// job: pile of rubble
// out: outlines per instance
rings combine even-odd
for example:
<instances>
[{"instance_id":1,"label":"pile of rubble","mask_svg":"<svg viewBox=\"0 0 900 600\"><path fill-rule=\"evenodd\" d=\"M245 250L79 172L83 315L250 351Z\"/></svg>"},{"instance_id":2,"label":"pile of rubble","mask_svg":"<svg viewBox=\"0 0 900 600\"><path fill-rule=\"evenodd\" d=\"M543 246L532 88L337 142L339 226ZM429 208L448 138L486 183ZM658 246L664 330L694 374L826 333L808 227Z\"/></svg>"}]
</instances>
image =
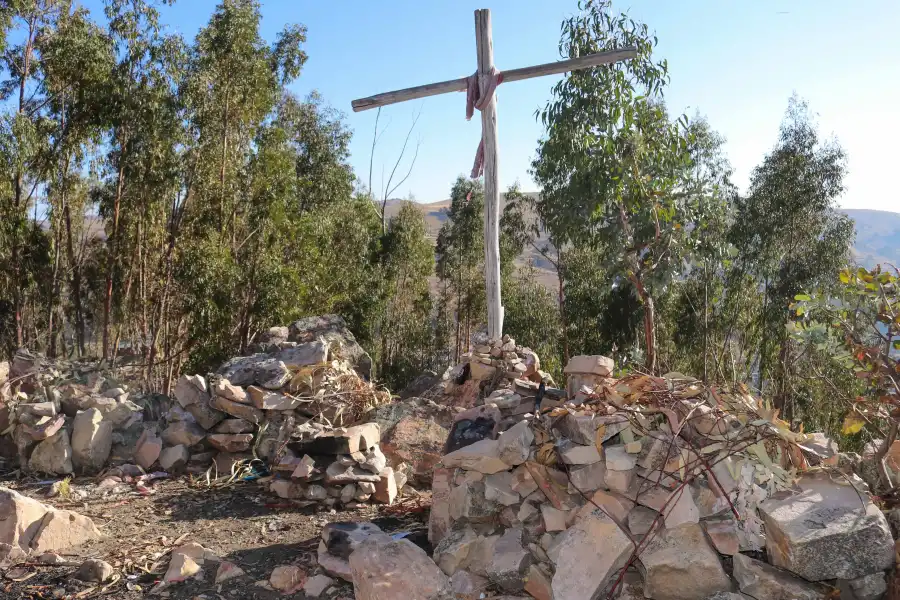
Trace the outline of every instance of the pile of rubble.
<instances>
[{"instance_id":1,"label":"pile of rubble","mask_svg":"<svg viewBox=\"0 0 900 600\"><path fill-rule=\"evenodd\" d=\"M255 354L229 359L213 375L181 375L164 413L156 420L142 397L139 404L130 400L125 385L103 379L99 372L61 374L48 361L22 350L17 354L6 379L7 401L0 406L0 429L13 442L18 463L28 471L53 475L99 472L105 468L133 464L124 476L134 478L157 469L170 473L206 474L212 480L252 476L267 484L277 495L306 504L346 505L373 499L390 504L407 479L404 473L395 473L380 450L380 430L377 422L353 426L377 406L390 401L390 394L369 383L371 361L340 318L333 315L300 320L289 327L270 328L254 345ZM122 478L121 468L106 474Z\"/></svg>"},{"instance_id":2,"label":"pile of rubble","mask_svg":"<svg viewBox=\"0 0 900 600\"><path fill-rule=\"evenodd\" d=\"M884 596L886 571L894 566L894 543L884 514L869 500L865 483L844 467L853 461L820 434L796 434L768 407L744 391L726 393L682 375L612 377L613 361L597 356L575 356L566 368L568 393L518 379L502 381L498 390L482 389L483 404L459 413L449 435L446 454L434 472L429 538L435 547L433 558L453 592L464 598L477 598L491 589L510 594L526 593L539 600L575 600L612 597L669 600L717 598L812 599L842 591L841 599L872 600Z\"/></svg>"}]
</instances>

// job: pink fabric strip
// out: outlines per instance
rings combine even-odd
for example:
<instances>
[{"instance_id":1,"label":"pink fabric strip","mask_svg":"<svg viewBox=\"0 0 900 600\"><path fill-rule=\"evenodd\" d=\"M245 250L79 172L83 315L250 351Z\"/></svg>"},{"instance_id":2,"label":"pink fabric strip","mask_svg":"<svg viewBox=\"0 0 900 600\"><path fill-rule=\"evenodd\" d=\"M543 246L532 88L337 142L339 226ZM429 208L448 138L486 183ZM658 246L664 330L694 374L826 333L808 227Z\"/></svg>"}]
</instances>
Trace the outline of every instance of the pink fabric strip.
<instances>
[{"instance_id":1,"label":"pink fabric strip","mask_svg":"<svg viewBox=\"0 0 900 600\"><path fill-rule=\"evenodd\" d=\"M467 78L466 101L466 119L470 121L476 108L480 111L487 105L495 91L496 87L503 82L503 74L492 67L491 71L485 78L484 89L481 89L480 80L477 72ZM477 150L474 164L470 177L474 179L482 176L484 171L484 134L482 131L482 137Z\"/></svg>"}]
</instances>

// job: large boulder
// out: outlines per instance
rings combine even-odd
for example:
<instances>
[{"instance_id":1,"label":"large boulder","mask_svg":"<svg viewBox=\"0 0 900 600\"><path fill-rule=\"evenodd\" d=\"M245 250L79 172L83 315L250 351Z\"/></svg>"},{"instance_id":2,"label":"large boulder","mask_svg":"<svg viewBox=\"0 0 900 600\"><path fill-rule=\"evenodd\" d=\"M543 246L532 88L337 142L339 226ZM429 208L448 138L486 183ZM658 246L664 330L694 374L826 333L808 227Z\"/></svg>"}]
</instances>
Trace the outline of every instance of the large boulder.
<instances>
[{"instance_id":1,"label":"large boulder","mask_svg":"<svg viewBox=\"0 0 900 600\"><path fill-rule=\"evenodd\" d=\"M371 377L372 360L370 356L364 351L348 328L344 319L337 315L314 316L301 319L289 325L289 342L306 343L322 340L329 346L329 356L343 358L350 362L361 377L367 380Z\"/></svg>"},{"instance_id":2,"label":"large boulder","mask_svg":"<svg viewBox=\"0 0 900 600\"><path fill-rule=\"evenodd\" d=\"M355 596L357 600L395 600L399 599L420 600L438 600L450 593L449 579L427 555L425 551L406 539L394 540L389 535L375 534L366 539L350 556L349 561L352 574Z\"/></svg>"},{"instance_id":3,"label":"large boulder","mask_svg":"<svg viewBox=\"0 0 900 600\"><path fill-rule=\"evenodd\" d=\"M759 509L764 519L766 532L766 547L770 563L791 571L810 581L821 581L831 579L853 579L892 568L894 561L894 544L885 515L867 497L852 486L833 481L827 474L812 474L804 477L797 483L801 493L780 493L760 504Z\"/></svg>"},{"instance_id":4,"label":"large boulder","mask_svg":"<svg viewBox=\"0 0 900 600\"><path fill-rule=\"evenodd\" d=\"M19 548L24 552L42 553L50 550L61 551L91 540L99 539L100 534L90 518L67 510L58 510L6 488L0 487L0 544Z\"/></svg>"},{"instance_id":5,"label":"large boulder","mask_svg":"<svg viewBox=\"0 0 900 600\"><path fill-rule=\"evenodd\" d=\"M629 537L616 524L613 520L598 509L582 518L574 525L561 534L559 540L555 543L556 571L552 580L553 599L558 600L577 600L601 598L614 582L616 575L623 566L634 547Z\"/></svg>"},{"instance_id":6,"label":"large boulder","mask_svg":"<svg viewBox=\"0 0 900 600\"><path fill-rule=\"evenodd\" d=\"M411 415L402 419L392 427L389 433L382 438L381 449L393 468L404 462L411 466L413 475L418 482L427 485L430 481L434 466L441 460L441 452L448 433L447 429L433 421Z\"/></svg>"},{"instance_id":7,"label":"large boulder","mask_svg":"<svg viewBox=\"0 0 900 600\"><path fill-rule=\"evenodd\" d=\"M103 467L111 452L113 428L110 422L104 420L101 412L95 408L91 408L77 414L73 424L73 432L71 441L74 466L83 471L96 471Z\"/></svg>"},{"instance_id":8,"label":"large boulder","mask_svg":"<svg viewBox=\"0 0 900 600\"><path fill-rule=\"evenodd\" d=\"M700 526L695 523L668 530L662 530L652 538L640 555L640 561L643 568L645 585L644 592L646 597L655 600L694 600L707 597L717 592L730 591L732 583L724 570L717 554L709 545Z\"/></svg>"}]
</instances>

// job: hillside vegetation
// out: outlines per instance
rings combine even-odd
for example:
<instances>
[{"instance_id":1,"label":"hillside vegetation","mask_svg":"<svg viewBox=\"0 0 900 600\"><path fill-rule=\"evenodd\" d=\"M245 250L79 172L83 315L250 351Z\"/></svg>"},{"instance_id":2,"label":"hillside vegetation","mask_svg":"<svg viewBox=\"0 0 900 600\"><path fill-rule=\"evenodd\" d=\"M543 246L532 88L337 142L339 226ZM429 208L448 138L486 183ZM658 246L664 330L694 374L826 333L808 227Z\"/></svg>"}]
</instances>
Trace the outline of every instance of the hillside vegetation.
<instances>
[{"instance_id":1,"label":"hillside vegetation","mask_svg":"<svg viewBox=\"0 0 900 600\"><path fill-rule=\"evenodd\" d=\"M246 352L259 332L305 315L338 313L373 357L375 378L396 390L426 369L441 371L461 358L485 323L482 182L461 177L452 185L449 202L430 206L391 202L385 215L348 164L349 130L321 96L295 97L287 86L304 79L306 28L292 23L271 39L262 38L258 0L222 0L193 41L169 32L151 0L107 0L100 15L70 0L42 0L1 4L3 99L0 132L0 346L7 355L24 346L53 355L95 355L111 362L127 360L142 370L145 388L167 392L180 372L200 372L227 357ZM834 297L852 276L861 286L854 315L873 314L881 324L893 324L895 284L880 271L838 273L857 257L865 265L897 257L897 216L838 210L848 160L839 144L822 138L803 99L790 98L782 125L752 175L747 193L738 193L716 124L670 113L664 101L669 75L649 26L612 12L606 0L589 0L562 25L560 48L563 58L635 45L637 58L565 76L538 117L545 128L530 171L542 195L508 190L500 228L506 331L537 351L552 373L574 354L604 353L628 370L690 372L708 381L756 386L788 418L807 419L808 427L839 431L846 406L868 397L895 398L889 378L861 377L847 364L871 355L839 351L853 337L818 324L795 303ZM879 330L862 339L882 347Z\"/></svg>"}]
</instances>

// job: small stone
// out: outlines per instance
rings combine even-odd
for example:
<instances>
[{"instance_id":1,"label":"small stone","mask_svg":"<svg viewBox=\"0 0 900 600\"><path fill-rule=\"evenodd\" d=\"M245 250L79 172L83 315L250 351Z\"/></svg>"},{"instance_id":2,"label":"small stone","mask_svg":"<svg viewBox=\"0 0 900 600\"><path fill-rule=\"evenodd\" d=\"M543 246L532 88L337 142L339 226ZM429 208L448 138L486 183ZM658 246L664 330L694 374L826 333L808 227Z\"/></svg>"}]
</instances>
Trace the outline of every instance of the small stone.
<instances>
[{"instance_id":1,"label":"small stone","mask_svg":"<svg viewBox=\"0 0 900 600\"><path fill-rule=\"evenodd\" d=\"M208 400L204 399L203 401L192 404L186 407L186 410L193 416L195 420L203 429L207 430L211 429L226 418L227 414L211 407Z\"/></svg>"},{"instance_id":2,"label":"small stone","mask_svg":"<svg viewBox=\"0 0 900 600\"><path fill-rule=\"evenodd\" d=\"M380 474L387 466L387 460L385 456L378 445L376 445L368 451L355 453L354 457L358 456L362 459L357 461L359 466L375 474Z\"/></svg>"},{"instance_id":3,"label":"small stone","mask_svg":"<svg viewBox=\"0 0 900 600\"><path fill-rule=\"evenodd\" d=\"M668 501L668 505L663 510L666 528L671 530L681 526L695 524L699 522L699 511L688 488L681 488L674 490Z\"/></svg>"},{"instance_id":4,"label":"small stone","mask_svg":"<svg viewBox=\"0 0 900 600\"><path fill-rule=\"evenodd\" d=\"M343 465L338 461L334 461L326 470L325 482L330 485L341 485L363 481L375 483L379 482L381 479L380 475L376 475L355 466L347 466Z\"/></svg>"},{"instance_id":5,"label":"small stone","mask_svg":"<svg viewBox=\"0 0 900 600\"><path fill-rule=\"evenodd\" d=\"M161 453L163 446L163 442L151 429L145 429L138 441L135 447L134 460L143 469L148 470L156 463Z\"/></svg>"},{"instance_id":6,"label":"small stone","mask_svg":"<svg viewBox=\"0 0 900 600\"><path fill-rule=\"evenodd\" d=\"M625 451L630 454L640 454L642 450L642 441L636 441L625 444Z\"/></svg>"},{"instance_id":7,"label":"small stone","mask_svg":"<svg viewBox=\"0 0 900 600\"><path fill-rule=\"evenodd\" d=\"M487 569L487 576L492 583L509 592L518 592L524 589L524 575L532 562L530 554L523 547L523 537L524 533L521 528L512 528L505 531L496 542L491 559L490 564Z\"/></svg>"},{"instance_id":8,"label":"small stone","mask_svg":"<svg viewBox=\"0 0 900 600\"><path fill-rule=\"evenodd\" d=\"M176 445L164 449L160 455L159 462L161 467L166 471L178 471L184 468L190 459L190 453L187 447L183 445Z\"/></svg>"},{"instance_id":9,"label":"small stone","mask_svg":"<svg viewBox=\"0 0 900 600\"><path fill-rule=\"evenodd\" d=\"M552 551L547 550L552 560L555 556L556 571L552 579L553 598L559 600L600 598L605 590L611 586L611 579L624 566L628 556L634 547L630 539L613 520L606 516L595 512L581 519L559 536Z\"/></svg>"},{"instance_id":10,"label":"small stone","mask_svg":"<svg viewBox=\"0 0 900 600\"><path fill-rule=\"evenodd\" d=\"M605 464L601 461L588 465L570 468L569 472L570 484L574 487L576 492L587 493L606 487L605 481L607 472Z\"/></svg>"},{"instance_id":11,"label":"small stone","mask_svg":"<svg viewBox=\"0 0 900 600\"><path fill-rule=\"evenodd\" d=\"M545 504L541 506L541 512L544 524L545 531L549 532L564 531L567 527L567 512L556 509L551 506Z\"/></svg>"},{"instance_id":12,"label":"small stone","mask_svg":"<svg viewBox=\"0 0 900 600\"><path fill-rule=\"evenodd\" d=\"M538 489L538 485L535 481L533 476L525 465L521 465L512 471L512 476L511 489L519 494L523 499L533 493Z\"/></svg>"},{"instance_id":13,"label":"small stone","mask_svg":"<svg viewBox=\"0 0 900 600\"><path fill-rule=\"evenodd\" d=\"M187 421L176 421L168 426L162 433L162 438L165 443L171 446L182 445L188 447L193 446L201 442L206 436L206 431L193 422Z\"/></svg>"},{"instance_id":14,"label":"small stone","mask_svg":"<svg viewBox=\"0 0 900 600\"><path fill-rule=\"evenodd\" d=\"M498 473L489 475L484 477L485 485L485 499L496 502L504 506L511 506L519 503L520 499L519 494L512 489L513 477L512 473L507 471L503 471Z\"/></svg>"},{"instance_id":15,"label":"small stone","mask_svg":"<svg viewBox=\"0 0 900 600\"><path fill-rule=\"evenodd\" d=\"M560 453L563 463L571 465L588 465L597 463L603 460L603 458L595 446L582 445L570 443L560 448Z\"/></svg>"},{"instance_id":16,"label":"small stone","mask_svg":"<svg viewBox=\"0 0 900 600\"><path fill-rule=\"evenodd\" d=\"M74 578L84 582L99 583L105 582L113 576L114 572L114 568L107 562L97 559L89 559L84 561L74 575Z\"/></svg>"},{"instance_id":17,"label":"small stone","mask_svg":"<svg viewBox=\"0 0 900 600\"><path fill-rule=\"evenodd\" d=\"M253 424L242 419L234 418L227 418L219 423L214 429L214 433L229 434L233 434L248 433L254 430Z\"/></svg>"},{"instance_id":18,"label":"small stone","mask_svg":"<svg viewBox=\"0 0 900 600\"><path fill-rule=\"evenodd\" d=\"M700 526L693 524L670 530L664 529L651 537L640 558L644 568L645 595L649 598L656 598L670 600L691 600L707 597L717 592L731 590L731 581L725 573L718 556L708 543Z\"/></svg>"},{"instance_id":19,"label":"small stone","mask_svg":"<svg viewBox=\"0 0 900 600\"><path fill-rule=\"evenodd\" d=\"M633 502L625 497L614 492L599 490L594 493L589 501L578 511L578 518L583 518L597 512L601 512L617 521L623 525L627 522L630 512L635 506Z\"/></svg>"},{"instance_id":20,"label":"small stone","mask_svg":"<svg viewBox=\"0 0 900 600\"><path fill-rule=\"evenodd\" d=\"M887 586L884 573L877 573L865 576L846 582L852 591L855 600L881 600L887 591Z\"/></svg>"},{"instance_id":21,"label":"small stone","mask_svg":"<svg viewBox=\"0 0 900 600\"><path fill-rule=\"evenodd\" d=\"M551 579L545 571L536 565L531 565L526 576L524 591L531 595L535 600L553 600L553 596Z\"/></svg>"},{"instance_id":22,"label":"small stone","mask_svg":"<svg viewBox=\"0 0 900 600\"><path fill-rule=\"evenodd\" d=\"M450 578L450 584L454 599L467 600L481 598L488 588L490 584L489 580L485 577L468 572L464 570L458 570Z\"/></svg>"},{"instance_id":23,"label":"small stone","mask_svg":"<svg viewBox=\"0 0 900 600\"><path fill-rule=\"evenodd\" d=\"M517 519L522 523L526 522L539 513L538 509L532 503L525 501L527 502L523 502L517 514Z\"/></svg>"},{"instance_id":24,"label":"small stone","mask_svg":"<svg viewBox=\"0 0 900 600\"><path fill-rule=\"evenodd\" d=\"M615 471L607 469L605 477L605 484L609 489L622 494L628 494L634 483L636 475L634 470L626 471Z\"/></svg>"},{"instance_id":25,"label":"small stone","mask_svg":"<svg viewBox=\"0 0 900 600\"><path fill-rule=\"evenodd\" d=\"M468 567L470 563L469 556L478 537L468 526L461 530L455 531L446 536L435 548L433 557L435 562L446 575L450 576Z\"/></svg>"},{"instance_id":26,"label":"small stone","mask_svg":"<svg viewBox=\"0 0 900 600\"><path fill-rule=\"evenodd\" d=\"M290 477L302 479L307 479L315 473L315 461L308 455L304 455L301 459L298 465Z\"/></svg>"},{"instance_id":27,"label":"small stone","mask_svg":"<svg viewBox=\"0 0 900 600\"><path fill-rule=\"evenodd\" d=\"M500 435L498 444L499 448L498 453L498 457L506 464L512 466L516 466L525 462L528 458L534 438L529 421L521 421Z\"/></svg>"},{"instance_id":28,"label":"small stone","mask_svg":"<svg viewBox=\"0 0 900 600\"><path fill-rule=\"evenodd\" d=\"M91 408L77 414L73 424L73 432L71 441L72 451L72 461L75 467L88 471L96 471L103 467L111 452L113 427L109 422L105 422L100 411L95 408Z\"/></svg>"},{"instance_id":29,"label":"small stone","mask_svg":"<svg viewBox=\"0 0 900 600\"><path fill-rule=\"evenodd\" d=\"M280 360L270 358L257 364L255 370L255 380L257 384L266 389L275 390L282 388L291 378L291 374L284 362ZM248 391L252 397L252 391Z\"/></svg>"},{"instance_id":30,"label":"small stone","mask_svg":"<svg viewBox=\"0 0 900 600\"><path fill-rule=\"evenodd\" d=\"M486 499L485 484L482 480L475 482L464 482L452 489L449 498L449 515L452 520L466 519L470 522L484 522L493 520L500 511L499 505L495 502Z\"/></svg>"},{"instance_id":31,"label":"small stone","mask_svg":"<svg viewBox=\"0 0 900 600\"><path fill-rule=\"evenodd\" d=\"M474 470L486 474L490 474L507 470L511 467L499 458L499 440L484 439L443 456L441 463L446 468L452 468L456 467L468 470Z\"/></svg>"},{"instance_id":32,"label":"small stone","mask_svg":"<svg viewBox=\"0 0 900 600\"><path fill-rule=\"evenodd\" d=\"M246 434L213 434L208 436L207 440L212 447L223 452L235 453L249 450L251 444L253 440L253 435L248 433Z\"/></svg>"},{"instance_id":33,"label":"small stone","mask_svg":"<svg viewBox=\"0 0 900 600\"><path fill-rule=\"evenodd\" d=\"M627 522L630 532L634 535L646 535L651 529L659 514L654 510L641 506L635 506L628 514Z\"/></svg>"},{"instance_id":34,"label":"small stone","mask_svg":"<svg viewBox=\"0 0 900 600\"><path fill-rule=\"evenodd\" d=\"M387 466L380 474L379 482L375 482L375 489L373 496L376 501L384 504L391 505L395 499L398 492L393 469Z\"/></svg>"},{"instance_id":35,"label":"small stone","mask_svg":"<svg viewBox=\"0 0 900 600\"><path fill-rule=\"evenodd\" d=\"M756 598L764 598L768 600L819 600L824 597L824 590L787 572L742 554L735 554L733 561L733 575L742 592Z\"/></svg>"},{"instance_id":36,"label":"small stone","mask_svg":"<svg viewBox=\"0 0 900 600\"><path fill-rule=\"evenodd\" d=\"M232 402L244 403L248 403L247 393L242 387L232 384L226 379L220 378L213 387L214 394Z\"/></svg>"},{"instance_id":37,"label":"small stone","mask_svg":"<svg viewBox=\"0 0 900 600\"><path fill-rule=\"evenodd\" d=\"M736 523L731 519L718 519L703 521L703 525L707 535L715 548L721 554L731 556L737 555L740 545Z\"/></svg>"},{"instance_id":38,"label":"small stone","mask_svg":"<svg viewBox=\"0 0 900 600\"><path fill-rule=\"evenodd\" d=\"M628 453L625 445L604 446L604 451L607 469L615 471L628 471L635 468L637 461L637 457L633 454Z\"/></svg>"},{"instance_id":39,"label":"small stone","mask_svg":"<svg viewBox=\"0 0 900 600\"><path fill-rule=\"evenodd\" d=\"M64 428L54 435L38 443L32 452L28 465L29 469L36 472L52 475L65 475L73 473L74 469L72 459L73 453L68 432Z\"/></svg>"},{"instance_id":40,"label":"small stone","mask_svg":"<svg viewBox=\"0 0 900 600\"><path fill-rule=\"evenodd\" d=\"M220 396L214 396L210 401L210 406L231 416L245 420L256 425L262 424L265 419L263 411L248 404L233 401Z\"/></svg>"},{"instance_id":41,"label":"small stone","mask_svg":"<svg viewBox=\"0 0 900 600\"><path fill-rule=\"evenodd\" d=\"M232 562L226 561L222 561L218 567L215 579L215 584L220 584L231 579L237 578L245 575L245 571Z\"/></svg>"},{"instance_id":42,"label":"small stone","mask_svg":"<svg viewBox=\"0 0 900 600\"><path fill-rule=\"evenodd\" d=\"M190 405L196 403L205 403L208 399L207 384L205 379L199 375L182 375L177 382L173 394L176 400L182 408L186 408Z\"/></svg>"},{"instance_id":43,"label":"small stone","mask_svg":"<svg viewBox=\"0 0 900 600\"><path fill-rule=\"evenodd\" d=\"M339 496L341 504L347 504L351 502L357 494L357 489L356 485L351 483L352 484L347 484L342 488L340 490L340 496Z\"/></svg>"},{"instance_id":44,"label":"small stone","mask_svg":"<svg viewBox=\"0 0 900 600\"><path fill-rule=\"evenodd\" d=\"M553 429L573 442L584 445L595 445L598 429L603 428L602 441L606 441L614 436L629 426L629 421L625 416L619 415L598 416L594 414L584 415L577 415L569 413L553 423Z\"/></svg>"},{"instance_id":45,"label":"small stone","mask_svg":"<svg viewBox=\"0 0 900 600\"><path fill-rule=\"evenodd\" d=\"M592 374L602 377L606 377L610 376L614 368L614 361L610 358L598 355L582 355L571 357L564 370L564 374L577 373Z\"/></svg>"},{"instance_id":46,"label":"small stone","mask_svg":"<svg viewBox=\"0 0 900 600\"><path fill-rule=\"evenodd\" d=\"M334 582L334 580L324 575L319 574L309 578L302 588L305 595L310 598L317 598L323 595L326 591Z\"/></svg>"},{"instance_id":47,"label":"small stone","mask_svg":"<svg viewBox=\"0 0 900 600\"><path fill-rule=\"evenodd\" d=\"M182 553L173 553L166 573L163 579L164 582L169 583L181 582L201 572L201 567L194 559L187 555Z\"/></svg>"},{"instance_id":48,"label":"small stone","mask_svg":"<svg viewBox=\"0 0 900 600\"><path fill-rule=\"evenodd\" d=\"M307 579L307 574L299 567L291 565L292 566L279 566L274 569L269 579L269 583L273 588L286 594L294 593L303 587Z\"/></svg>"},{"instance_id":49,"label":"small stone","mask_svg":"<svg viewBox=\"0 0 900 600\"><path fill-rule=\"evenodd\" d=\"M301 404L298 399L276 392L254 386L250 386L247 390L252 404L255 408L266 411L274 410L283 411L295 410Z\"/></svg>"}]
</instances>

